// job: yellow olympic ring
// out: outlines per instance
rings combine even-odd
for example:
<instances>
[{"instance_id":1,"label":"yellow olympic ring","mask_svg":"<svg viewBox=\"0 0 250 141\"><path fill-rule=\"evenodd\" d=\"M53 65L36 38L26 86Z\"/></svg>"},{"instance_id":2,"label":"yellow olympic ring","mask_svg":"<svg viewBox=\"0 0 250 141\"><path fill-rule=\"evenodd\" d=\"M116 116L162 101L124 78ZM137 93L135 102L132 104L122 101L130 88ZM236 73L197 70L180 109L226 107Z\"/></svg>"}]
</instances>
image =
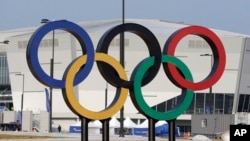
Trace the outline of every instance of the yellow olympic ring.
<instances>
[{"instance_id":1,"label":"yellow olympic ring","mask_svg":"<svg viewBox=\"0 0 250 141\"><path fill-rule=\"evenodd\" d=\"M98 112L93 111L89 110L82 106L76 98L74 94L73 83L75 77L80 68L86 63L87 55L82 55L84 56L81 56L75 60L73 62L69 67L69 68L66 73L65 78L65 88L63 88L63 95L66 102L70 109L78 115L79 115L86 118L94 120L99 120L106 119L111 117L121 109L125 102L128 95L128 91L130 91L126 88L117 88L116 95L112 103L108 108ZM101 61L106 63L113 67L117 72L120 78L124 80L128 80L127 77L126 73L124 69L120 63L114 58L104 53L95 53L95 61Z\"/></svg>"}]
</instances>

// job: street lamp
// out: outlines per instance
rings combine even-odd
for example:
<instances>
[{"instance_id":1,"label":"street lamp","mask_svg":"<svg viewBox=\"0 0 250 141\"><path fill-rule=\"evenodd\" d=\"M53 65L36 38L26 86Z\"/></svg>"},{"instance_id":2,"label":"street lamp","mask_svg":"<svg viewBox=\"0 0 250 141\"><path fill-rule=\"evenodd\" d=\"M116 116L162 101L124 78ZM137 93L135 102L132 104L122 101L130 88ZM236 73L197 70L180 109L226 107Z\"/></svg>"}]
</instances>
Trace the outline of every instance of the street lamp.
<instances>
[{"instance_id":1,"label":"street lamp","mask_svg":"<svg viewBox=\"0 0 250 141\"><path fill-rule=\"evenodd\" d=\"M213 67L213 55L212 54L208 54L206 53L206 54L200 54L200 56L203 56L203 57L210 57L211 58L211 71L212 71L212 67ZM212 84L209 89L210 98L212 93ZM214 107L213 107L213 113L214 113ZM209 100L210 102L211 100ZM209 105L212 106L212 105ZM211 104L213 104L211 103Z\"/></svg>"},{"instance_id":2,"label":"street lamp","mask_svg":"<svg viewBox=\"0 0 250 141\"><path fill-rule=\"evenodd\" d=\"M124 67L124 32L120 33L120 62L123 67ZM123 123L124 119L124 106L123 106L120 111L120 128L119 135L120 137L124 137L124 133L123 131L124 127ZM126 1L122 0L122 24L124 24L125 10L125 2Z\"/></svg>"},{"instance_id":3,"label":"street lamp","mask_svg":"<svg viewBox=\"0 0 250 141\"><path fill-rule=\"evenodd\" d=\"M50 60L50 77L53 78L54 66L54 48L55 42L54 44L55 40L55 32L53 29L52 34L52 58ZM52 132L52 87L50 87L50 109L49 113L50 111L49 116L49 132ZM45 24L50 22L51 21L47 19L43 19L42 18L41 23L45 23Z\"/></svg>"},{"instance_id":4,"label":"street lamp","mask_svg":"<svg viewBox=\"0 0 250 141\"><path fill-rule=\"evenodd\" d=\"M20 124L21 122L21 130L22 128L22 123L23 109L23 104L24 90L24 78L25 78L23 73L19 73L15 74L18 76L22 76L22 82L23 80L22 84L22 88L21 101L21 117L20 120L21 118Z\"/></svg>"},{"instance_id":5,"label":"street lamp","mask_svg":"<svg viewBox=\"0 0 250 141\"><path fill-rule=\"evenodd\" d=\"M1 42L0 43L5 44L9 44L9 40L5 40Z\"/></svg>"}]
</instances>

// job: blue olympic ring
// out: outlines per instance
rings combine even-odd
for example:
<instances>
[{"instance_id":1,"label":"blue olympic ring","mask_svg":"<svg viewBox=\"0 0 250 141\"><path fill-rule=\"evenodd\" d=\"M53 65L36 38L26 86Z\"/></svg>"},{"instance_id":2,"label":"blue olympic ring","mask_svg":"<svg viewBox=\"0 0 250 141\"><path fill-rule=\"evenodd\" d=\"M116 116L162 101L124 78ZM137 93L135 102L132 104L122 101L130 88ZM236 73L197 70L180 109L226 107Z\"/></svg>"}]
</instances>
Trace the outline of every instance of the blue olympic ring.
<instances>
[{"instance_id":1,"label":"blue olympic ring","mask_svg":"<svg viewBox=\"0 0 250 141\"><path fill-rule=\"evenodd\" d=\"M76 37L80 44L83 52L83 54L87 54L87 61L85 65L77 74L77 76L74 81L74 85L77 85L87 77L92 68L94 60L94 49L93 44L89 36L85 30L76 24L65 20L60 20L62 21L56 21L48 23L39 28L33 35L29 41L27 49L26 57L28 62L28 65L32 73L42 84L56 88L63 88L65 87L65 83L63 80L59 80L52 78L46 73L44 71L40 65L39 66L38 51L39 45L42 39L47 33L56 29L61 29L67 31Z\"/></svg>"}]
</instances>

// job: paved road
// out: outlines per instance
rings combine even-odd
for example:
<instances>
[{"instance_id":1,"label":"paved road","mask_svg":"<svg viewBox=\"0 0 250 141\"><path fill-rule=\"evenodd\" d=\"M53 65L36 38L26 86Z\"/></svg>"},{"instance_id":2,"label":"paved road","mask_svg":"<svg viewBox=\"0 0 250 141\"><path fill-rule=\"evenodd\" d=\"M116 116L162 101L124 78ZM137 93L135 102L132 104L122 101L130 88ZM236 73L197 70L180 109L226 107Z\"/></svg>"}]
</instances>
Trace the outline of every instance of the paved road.
<instances>
[{"instance_id":1,"label":"paved road","mask_svg":"<svg viewBox=\"0 0 250 141\"><path fill-rule=\"evenodd\" d=\"M70 134L46 133L42 133L24 132L0 132L0 134L9 134L18 135L22 135L27 134L25 135L43 136L48 136L57 137L55 138L37 139L18 139L18 141L53 141L81 141L80 134ZM110 141L148 141L148 139L147 137L135 136L127 136L123 137L115 136L110 136ZM89 141L102 141L102 136L100 135L89 135ZM158 137L154 140L157 141L168 141L168 138L160 138ZM16 139L0 139L2 141L17 141ZM188 139L183 139L177 138L176 141L188 141Z\"/></svg>"}]
</instances>

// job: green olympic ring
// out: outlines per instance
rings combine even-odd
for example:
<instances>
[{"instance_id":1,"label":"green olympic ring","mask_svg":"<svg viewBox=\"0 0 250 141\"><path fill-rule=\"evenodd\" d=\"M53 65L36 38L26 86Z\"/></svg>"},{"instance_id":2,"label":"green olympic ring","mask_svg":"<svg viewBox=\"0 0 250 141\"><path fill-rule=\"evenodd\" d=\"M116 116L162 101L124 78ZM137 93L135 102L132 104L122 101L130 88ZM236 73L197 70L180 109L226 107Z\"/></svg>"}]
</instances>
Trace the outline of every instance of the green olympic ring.
<instances>
[{"instance_id":1,"label":"green olympic ring","mask_svg":"<svg viewBox=\"0 0 250 141\"><path fill-rule=\"evenodd\" d=\"M158 120L170 120L174 119L180 115L185 111L187 110L191 103L194 95L193 90L186 89L182 89L182 95L181 93L182 100L179 105L169 111L165 112L160 112L156 111L149 106L145 101L143 97L143 95L141 91L141 84L143 77L147 71L154 63L154 57L150 57L148 58L138 65L137 69L138 69L134 75L134 89L132 90L130 89L131 98L133 103L140 112L141 112L145 115ZM182 61L175 57L163 54L162 57L162 62L174 64L182 73L187 80L192 81L193 81L193 79L191 73L188 68Z\"/></svg>"}]
</instances>

